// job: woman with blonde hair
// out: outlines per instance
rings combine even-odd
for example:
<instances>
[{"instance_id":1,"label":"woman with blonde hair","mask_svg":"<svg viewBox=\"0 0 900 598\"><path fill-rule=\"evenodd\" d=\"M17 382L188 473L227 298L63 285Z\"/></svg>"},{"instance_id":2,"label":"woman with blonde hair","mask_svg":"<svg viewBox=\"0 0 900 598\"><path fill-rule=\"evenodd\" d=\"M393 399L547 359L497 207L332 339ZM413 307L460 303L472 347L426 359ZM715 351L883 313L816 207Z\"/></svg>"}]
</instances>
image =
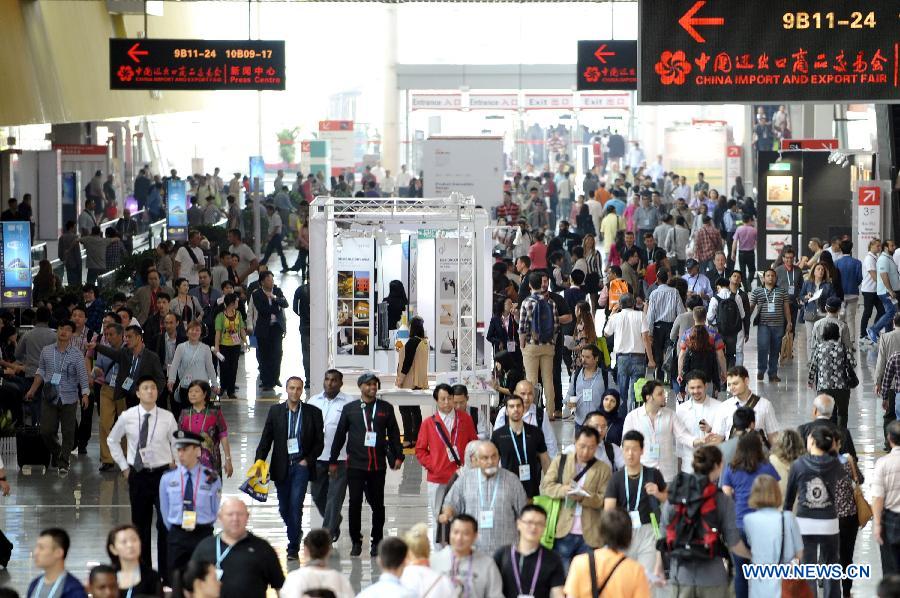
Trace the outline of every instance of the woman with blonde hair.
<instances>
[{"instance_id":1,"label":"woman with blonde hair","mask_svg":"<svg viewBox=\"0 0 900 598\"><path fill-rule=\"evenodd\" d=\"M782 497L778 482L770 475L762 474L754 480L747 506L755 510L744 517L744 532L751 547L751 561L755 564L770 564L789 563L794 560L801 560L803 552L803 539L794 513L781 511ZM749 579L749 598L779 598L781 594L781 579Z\"/></svg>"},{"instance_id":2,"label":"woman with blonde hair","mask_svg":"<svg viewBox=\"0 0 900 598\"><path fill-rule=\"evenodd\" d=\"M778 483L780 493L783 496L786 490L788 477L791 466L797 459L805 453L805 444L801 436L797 430L793 429L785 429L780 432L776 442L768 459L780 476Z\"/></svg>"},{"instance_id":3,"label":"woman with blonde hair","mask_svg":"<svg viewBox=\"0 0 900 598\"><path fill-rule=\"evenodd\" d=\"M424 523L417 523L402 537L408 548L407 561L400 581L403 586L415 592L420 596L430 598L453 598L457 597L457 591L452 581L446 576L430 568L429 562L431 545L428 526Z\"/></svg>"}]
</instances>

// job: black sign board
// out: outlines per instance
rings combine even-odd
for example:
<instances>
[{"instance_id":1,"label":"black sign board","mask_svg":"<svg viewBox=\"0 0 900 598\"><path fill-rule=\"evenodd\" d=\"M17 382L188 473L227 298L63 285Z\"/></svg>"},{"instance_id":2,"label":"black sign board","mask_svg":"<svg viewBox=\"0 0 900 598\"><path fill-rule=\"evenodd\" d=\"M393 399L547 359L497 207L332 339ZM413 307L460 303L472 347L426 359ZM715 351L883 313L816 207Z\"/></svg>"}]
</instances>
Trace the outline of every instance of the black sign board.
<instances>
[{"instance_id":1,"label":"black sign board","mask_svg":"<svg viewBox=\"0 0 900 598\"><path fill-rule=\"evenodd\" d=\"M900 64L900 11L896 0L783 0L775 4L726 0L639 0L640 103L669 103L882 102L900 102Z\"/></svg>"},{"instance_id":2,"label":"black sign board","mask_svg":"<svg viewBox=\"0 0 900 598\"><path fill-rule=\"evenodd\" d=\"M597 41L587 40L579 40L578 45L577 76L577 87L578 91L593 90L637 90L637 41L633 40L620 41L604 40Z\"/></svg>"},{"instance_id":3,"label":"black sign board","mask_svg":"<svg viewBox=\"0 0 900 598\"><path fill-rule=\"evenodd\" d=\"M285 41L236 40L124 39L109 39L110 88L130 90L285 90Z\"/></svg>"}]
</instances>

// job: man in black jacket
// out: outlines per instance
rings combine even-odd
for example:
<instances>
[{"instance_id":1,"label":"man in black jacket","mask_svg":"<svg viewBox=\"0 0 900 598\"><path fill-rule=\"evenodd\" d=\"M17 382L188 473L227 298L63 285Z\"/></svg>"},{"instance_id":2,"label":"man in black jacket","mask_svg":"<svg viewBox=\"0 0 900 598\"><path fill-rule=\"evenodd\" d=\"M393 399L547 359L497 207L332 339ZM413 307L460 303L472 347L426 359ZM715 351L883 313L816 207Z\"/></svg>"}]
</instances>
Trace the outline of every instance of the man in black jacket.
<instances>
[{"instance_id":1,"label":"man in black jacket","mask_svg":"<svg viewBox=\"0 0 900 598\"><path fill-rule=\"evenodd\" d=\"M274 285L273 274L267 270L259 274L260 287L253 291L251 297L257 312L254 331L257 341L257 357L259 365L260 382L262 392L268 393L272 392L275 386L280 386L279 380L281 363L283 352L282 342L286 331L286 322L284 310L288 307L288 303L282 291Z\"/></svg>"},{"instance_id":2,"label":"man in black jacket","mask_svg":"<svg viewBox=\"0 0 900 598\"><path fill-rule=\"evenodd\" d=\"M349 491L349 530L352 542L351 557L361 556L362 546L361 521L362 498L364 494L372 510L371 555L376 557L378 545L382 538L385 518L384 497L386 462L395 470L399 469L404 459L399 430L392 405L376 397L381 382L375 374L365 372L357 381L362 400L358 408L351 402L344 407L335 434L330 456L329 475L336 475L340 452L346 441L347 449L347 472Z\"/></svg>"},{"instance_id":3,"label":"man in black jacket","mask_svg":"<svg viewBox=\"0 0 900 598\"><path fill-rule=\"evenodd\" d=\"M136 381L145 376L151 376L156 380L158 393L164 389L166 380L160 361L156 353L144 345L142 329L137 326L126 326L125 331L125 342L126 346L119 349L93 343L89 348L95 348L97 352L114 360L118 366L118 370L115 382L115 390L114 401L124 399L128 408L138 405L138 400L136 395L137 387Z\"/></svg>"},{"instance_id":4,"label":"man in black jacket","mask_svg":"<svg viewBox=\"0 0 900 598\"><path fill-rule=\"evenodd\" d=\"M297 560L301 536L303 505L308 483L316 478L316 462L324 447L324 427L322 413L318 408L301 402L304 384L301 378L292 375L287 381L287 401L270 407L256 452L256 460L266 460L271 448L272 454L270 475L278 493L280 514L287 528L288 539L287 560Z\"/></svg>"},{"instance_id":5,"label":"man in black jacket","mask_svg":"<svg viewBox=\"0 0 900 598\"><path fill-rule=\"evenodd\" d=\"M802 438L805 447L807 438L812 431L818 427L828 427L841 441L841 453L848 453L858 462L856 449L851 435L849 431L846 427L839 427L830 420L835 407L835 401L830 395L824 394L820 394L814 399L813 406L813 420L803 424L797 427L798 432Z\"/></svg>"}]
</instances>

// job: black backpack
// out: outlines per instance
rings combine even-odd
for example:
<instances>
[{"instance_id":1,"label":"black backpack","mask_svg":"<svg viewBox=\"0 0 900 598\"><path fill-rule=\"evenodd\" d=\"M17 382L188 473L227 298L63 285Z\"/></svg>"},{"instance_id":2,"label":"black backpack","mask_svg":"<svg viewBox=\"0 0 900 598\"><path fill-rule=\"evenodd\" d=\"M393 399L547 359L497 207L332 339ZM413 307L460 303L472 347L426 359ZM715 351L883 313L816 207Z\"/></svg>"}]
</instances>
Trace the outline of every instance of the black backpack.
<instances>
[{"instance_id":1,"label":"black backpack","mask_svg":"<svg viewBox=\"0 0 900 598\"><path fill-rule=\"evenodd\" d=\"M532 314L532 338L541 344L548 344L553 342L555 337L555 322L553 312L553 308L548 300L541 297L534 297L534 306Z\"/></svg>"},{"instance_id":2,"label":"black backpack","mask_svg":"<svg viewBox=\"0 0 900 598\"><path fill-rule=\"evenodd\" d=\"M689 372L696 370L704 372L709 376L710 381L715 384L719 381L718 362L715 350L700 352L695 352L690 349L686 349L681 376L684 377Z\"/></svg>"},{"instance_id":3,"label":"black backpack","mask_svg":"<svg viewBox=\"0 0 900 598\"><path fill-rule=\"evenodd\" d=\"M718 330L722 335L734 335L741 331L743 326L743 322L739 311L735 294L731 293L726 299L719 298L717 305L716 319Z\"/></svg>"},{"instance_id":4,"label":"black backpack","mask_svg":"<svg viewBox=\"0 0 900 598\"><path fill-rule=\"evenodd\" d=\"M707 477L684 473L679 473L670 489L669 500L674 508L674 515L665 530L665 535L657 542L657 549L675 559L682 561L706 561L725 556L729 553L721 536L722 524L721 519L717 511L716 498L721 491L716 484L710 481Z\"/></svg>"}]
</instances>

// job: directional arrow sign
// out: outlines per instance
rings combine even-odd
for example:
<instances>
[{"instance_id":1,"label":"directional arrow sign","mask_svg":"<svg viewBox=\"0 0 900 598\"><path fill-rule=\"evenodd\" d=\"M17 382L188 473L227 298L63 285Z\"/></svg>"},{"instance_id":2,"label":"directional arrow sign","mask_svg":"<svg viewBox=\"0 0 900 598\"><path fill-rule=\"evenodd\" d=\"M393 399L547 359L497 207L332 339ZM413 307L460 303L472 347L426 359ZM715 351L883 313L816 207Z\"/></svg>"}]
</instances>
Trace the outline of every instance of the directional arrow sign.
<instances>
[{"instance_id":1,"label":"directional arrow sign","mask_svg":"<svg viewBox=\"0 0 900 598\"><path fill-rule=\"evenodd\" d=\"M609 56L610 57L617 55L615 52L605 51L607 47L607 44L603 44L595 51L594 56L603 64L607 64L605 57Z\"/></svg>"},{"instance_id":2,"label":"directional arrow sign","mask_svg":"<svg viewBox=\"0 0 900 598\"><path fill-rule=\"evenodd\" d=\"M706 4L706 0L698 0L678 21L679 25L698 43L705 43L706 40L697 32L694 26L721 26L725 24L724 18L718 17L709 17L701 18L693 16Z\"/></svg>"},{"instance_id":3,"label":"directional arrow sign","mask_svg":"<svg viewBox=\"0 0 900 598\"><path fill-rule=\"evenodd\" d=\"M145 50L139 50L140 43L135 43L127 52L128 56L137 63L141 62L138 56L145 56L149 54L149 52Z\"/></svg>"}]
</instances>

